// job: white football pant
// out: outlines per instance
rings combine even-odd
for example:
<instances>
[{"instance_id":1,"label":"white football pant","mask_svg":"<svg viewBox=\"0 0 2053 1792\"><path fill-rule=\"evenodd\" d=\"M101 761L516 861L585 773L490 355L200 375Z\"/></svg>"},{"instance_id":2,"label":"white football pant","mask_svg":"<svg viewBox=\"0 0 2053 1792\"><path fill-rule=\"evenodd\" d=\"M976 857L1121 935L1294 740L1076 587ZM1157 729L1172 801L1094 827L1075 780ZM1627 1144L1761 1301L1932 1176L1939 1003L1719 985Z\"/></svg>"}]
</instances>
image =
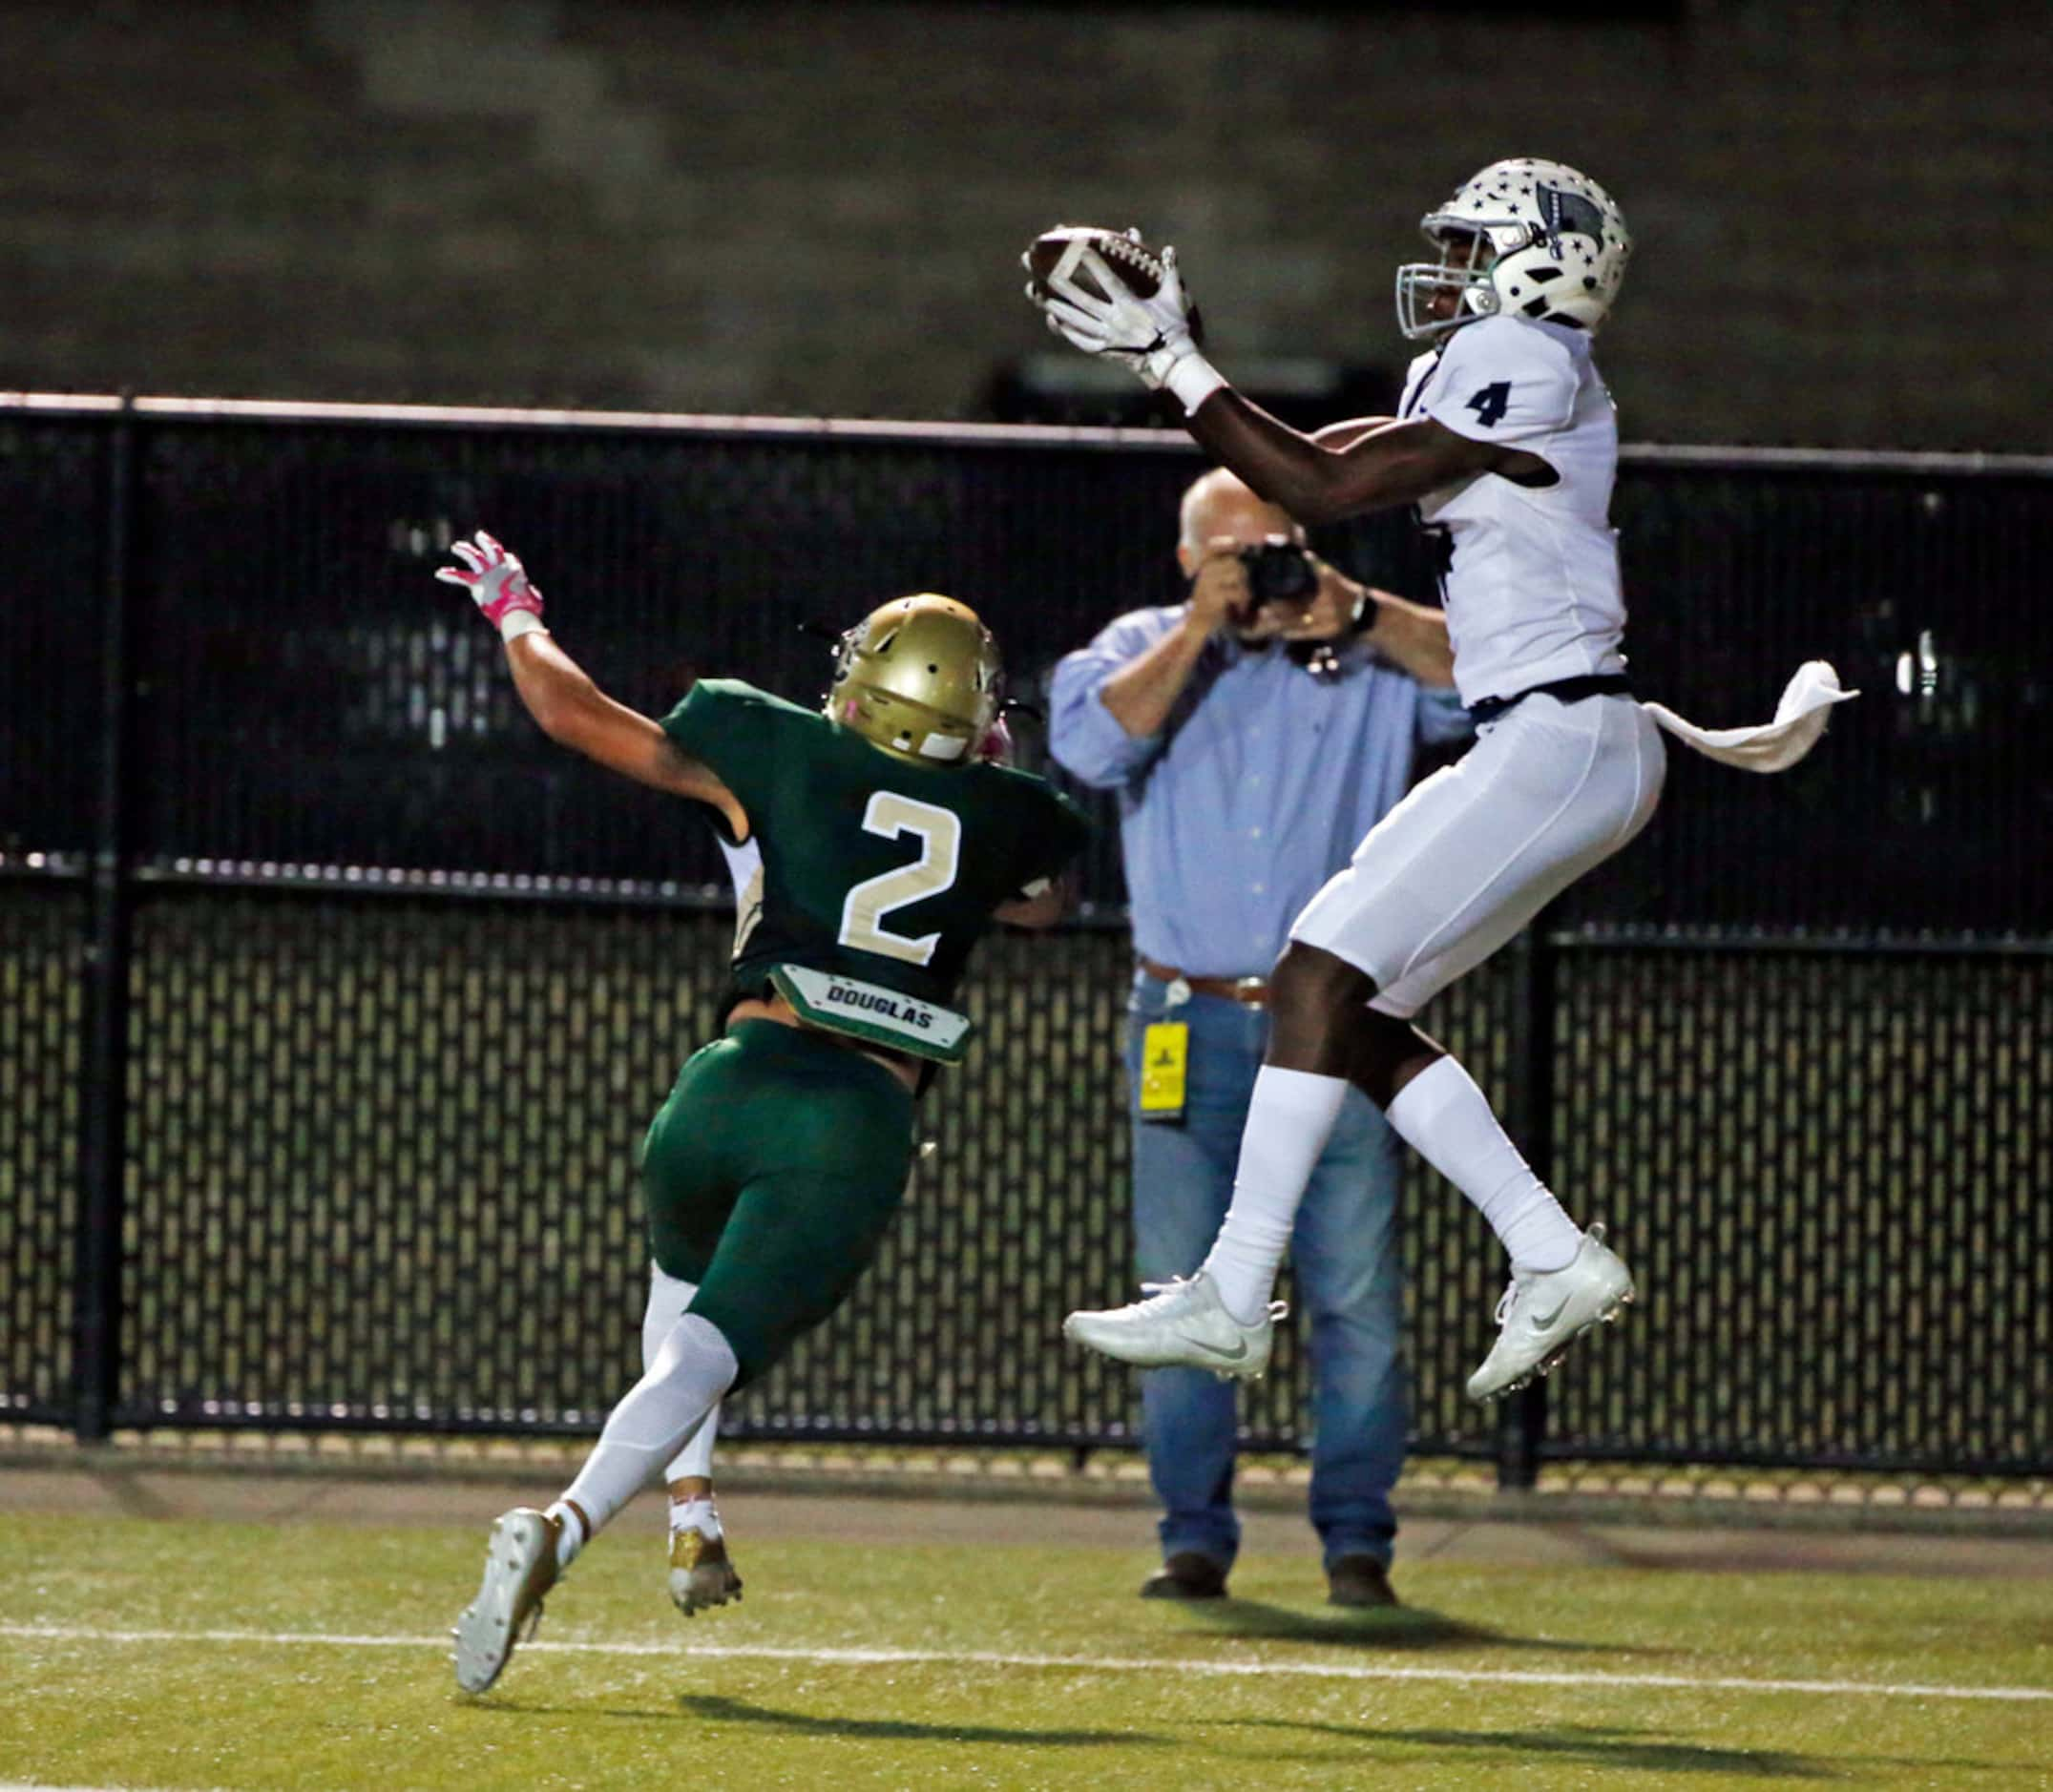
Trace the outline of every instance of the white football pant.
<instances>
[{"instance_id":1,"label":"white football pant","mask_svg":"<svg viewBox=\"0 0 2053 1792\"><path fill-rule=\"evenodd\" d=\"M1347 867L1334 875L1302 911L1291 929L1292 939L1335 954L1375 979L1374 1011L1409 1020L1430 998L1506 945L1553 897L1635 838L1655 812L1665 779L1665 756L1659 728L1631 698L1606 695L1571 703L1536 694L1479 729L1477 742L1459 761L1420 783L1366 836Z\"/></svg>"}]
</instances>

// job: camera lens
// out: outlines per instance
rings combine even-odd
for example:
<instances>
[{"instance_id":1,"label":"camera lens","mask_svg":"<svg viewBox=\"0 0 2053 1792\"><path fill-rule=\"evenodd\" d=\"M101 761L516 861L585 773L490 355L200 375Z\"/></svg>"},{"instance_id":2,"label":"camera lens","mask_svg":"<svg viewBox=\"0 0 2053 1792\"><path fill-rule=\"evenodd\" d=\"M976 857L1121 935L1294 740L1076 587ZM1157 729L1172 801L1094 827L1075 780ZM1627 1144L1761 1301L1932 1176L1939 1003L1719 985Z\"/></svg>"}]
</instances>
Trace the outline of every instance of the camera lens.
<instances>
[{"instance_id":1,"label":"camera lens","mask_svg":"<svg viewBox=\"0 0 2053 1792\"><path fill-rule=\"evenodd\" d=\"M1272 540L1242 551L1241 557L1246 568L1251 602L1257 607L1271 602L1301 602L1309 598L1317 589L1317 573L1309 552L1288 541Z\"/></svg>"}]
</instances>

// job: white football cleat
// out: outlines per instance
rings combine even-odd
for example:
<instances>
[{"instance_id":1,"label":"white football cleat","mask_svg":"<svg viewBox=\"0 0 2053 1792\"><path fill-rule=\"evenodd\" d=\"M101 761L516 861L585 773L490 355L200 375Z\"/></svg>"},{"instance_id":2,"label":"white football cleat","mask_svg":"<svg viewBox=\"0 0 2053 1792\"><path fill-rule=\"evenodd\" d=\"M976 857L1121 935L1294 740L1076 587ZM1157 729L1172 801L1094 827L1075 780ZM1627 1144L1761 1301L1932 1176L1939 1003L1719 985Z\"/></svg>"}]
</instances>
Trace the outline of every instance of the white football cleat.
<instances>
[{"instance_id":1,"label":"white football cleat","mask_svg":"<svg viewBox=\"0 0 2053 1792\"><path fill-rule=\"evenodd\" d=\"M1483 1401L1523 1386L1537 1375L1546 1374L1574 1340L1599 1323L1614 1320L1636 1292L1624 1262L1603 1242L1604 1227L1597 1223L1588 1229L1572 1263L1555 1272L1516 1274L1496 1310L1500 1332L1486 1359L1466 1384L1469 1397Z\"/></svg>"},{"instance_id":2,"label":"white football cleat","mask_svg":"<svg viewBox=\"0 0 2053 1792\"><path fill-rule=\"evenodd\" d=\"M694 1615L700 1610L742 1600L743 1581L727 1554L723 1532L710 1536L695 1526L671 1532L668 1581L671 1599L685 1615Z\"/></svg>"},{"instance_id":3,"label":"white football cleat","mask_svg":"<svg viewBox=\"0 0 2053 1792\"><path fill-rule=\"evenodd\" d=\"M1243 1324L1225 1308L1213 1279L1202 1270L1189 1278L1142 1285L1149 1298L1116 1309L1072 1312L1062 1324L1065 1337L1113 1358L1144 1367L1184 1365L1208 1369L1226 1379L1259 1379L1270 1360L1274 1323L1288 1315L1286 1302L1272 1302L1254 1324Z\"/></svg>"},{"instance_id":4,"label":"white football cleat","mask_svg":"<svg viewBox=\"0 0 2053 1792\"><path fill-rule=\"evenodd\" d=\"M453 1658L459 1686L468 1693L483 1693L492 1685L518 1642L532 1637L541 1614L543 1597L558 1578L557 1542L561 1522L533 1509L519 1508L503 1514L494 1524L488 1545L487 1562L477 1596L457 1620Z\"/></svg>"}]
</instances>

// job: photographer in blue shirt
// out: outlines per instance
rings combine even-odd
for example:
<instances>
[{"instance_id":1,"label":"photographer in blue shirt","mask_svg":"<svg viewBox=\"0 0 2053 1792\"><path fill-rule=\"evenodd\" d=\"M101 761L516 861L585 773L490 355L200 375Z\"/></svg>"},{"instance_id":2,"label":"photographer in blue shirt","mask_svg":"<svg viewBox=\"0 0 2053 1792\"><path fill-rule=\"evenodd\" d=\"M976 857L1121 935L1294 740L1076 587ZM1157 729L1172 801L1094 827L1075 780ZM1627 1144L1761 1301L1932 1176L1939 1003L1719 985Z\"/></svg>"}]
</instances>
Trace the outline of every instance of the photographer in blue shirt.
<instances>
[{"instance_id":1,"label":"photographer in blue shirt","mask_svg":"<svg viewBox=\"0 0 2053 1792\"><path fill-rule=\"evenodd\" d=\"M1244 1122L1267 1034L1266 977L1299 911L1408 789L1415 746L1465 739L1469 720L1452 693L1452 659L1440 613L1358 585L1306 552L1295 522L1222 469L1197 479L1183 498L1179 560L1192 586L1186 603L1124 614L1056 669L1048 742L1055 759L1083 783L1118 792L1136 958L1129 1046L1138 1270L1146 1281L1190 1275L1205 1258L1229 1202ZM1396 1220L1400 1147L1387 1121L1353 1091L1299 1210L1292 1242L1300 1302L1310 1317L1315 1424L1310 1499L1333 1604L1394 1604L1388 1576L1395 1528L1389 1497L1401 1467L1409 1415L1399 1353L1402 1288ZM1223 1595L1240 1536L1230 1499L1238 1428L1234 1386L1200 1369L1176 1367L1143 1376L1144 1427L1164 1562L1142 1595L1195 1599Z\"/></svg>"}]
</instances>

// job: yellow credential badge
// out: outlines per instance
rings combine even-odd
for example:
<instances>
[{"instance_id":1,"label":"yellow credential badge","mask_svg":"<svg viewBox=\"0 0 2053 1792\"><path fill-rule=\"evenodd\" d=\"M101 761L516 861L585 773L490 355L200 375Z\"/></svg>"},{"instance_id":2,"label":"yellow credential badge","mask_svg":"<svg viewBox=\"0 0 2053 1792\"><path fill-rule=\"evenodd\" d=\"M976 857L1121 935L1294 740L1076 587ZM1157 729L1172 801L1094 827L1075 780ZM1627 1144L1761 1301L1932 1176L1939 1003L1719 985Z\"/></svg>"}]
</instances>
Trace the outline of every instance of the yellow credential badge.
<instances>
[{"instance_id":1,"label":"yellow credential badge","mask_svg":"<svg viewBox=\"0 0 2053 1792\"><path fill-rule=\"evenodd\" d=\"M1189 1029L1187 1023L1166 1021L1148 1024L1144 1030L1139 1106L1142 1120L1173 1121L1182 1119L1185 1108L1188 1057Z\"/></svg>"}]
</instances>

